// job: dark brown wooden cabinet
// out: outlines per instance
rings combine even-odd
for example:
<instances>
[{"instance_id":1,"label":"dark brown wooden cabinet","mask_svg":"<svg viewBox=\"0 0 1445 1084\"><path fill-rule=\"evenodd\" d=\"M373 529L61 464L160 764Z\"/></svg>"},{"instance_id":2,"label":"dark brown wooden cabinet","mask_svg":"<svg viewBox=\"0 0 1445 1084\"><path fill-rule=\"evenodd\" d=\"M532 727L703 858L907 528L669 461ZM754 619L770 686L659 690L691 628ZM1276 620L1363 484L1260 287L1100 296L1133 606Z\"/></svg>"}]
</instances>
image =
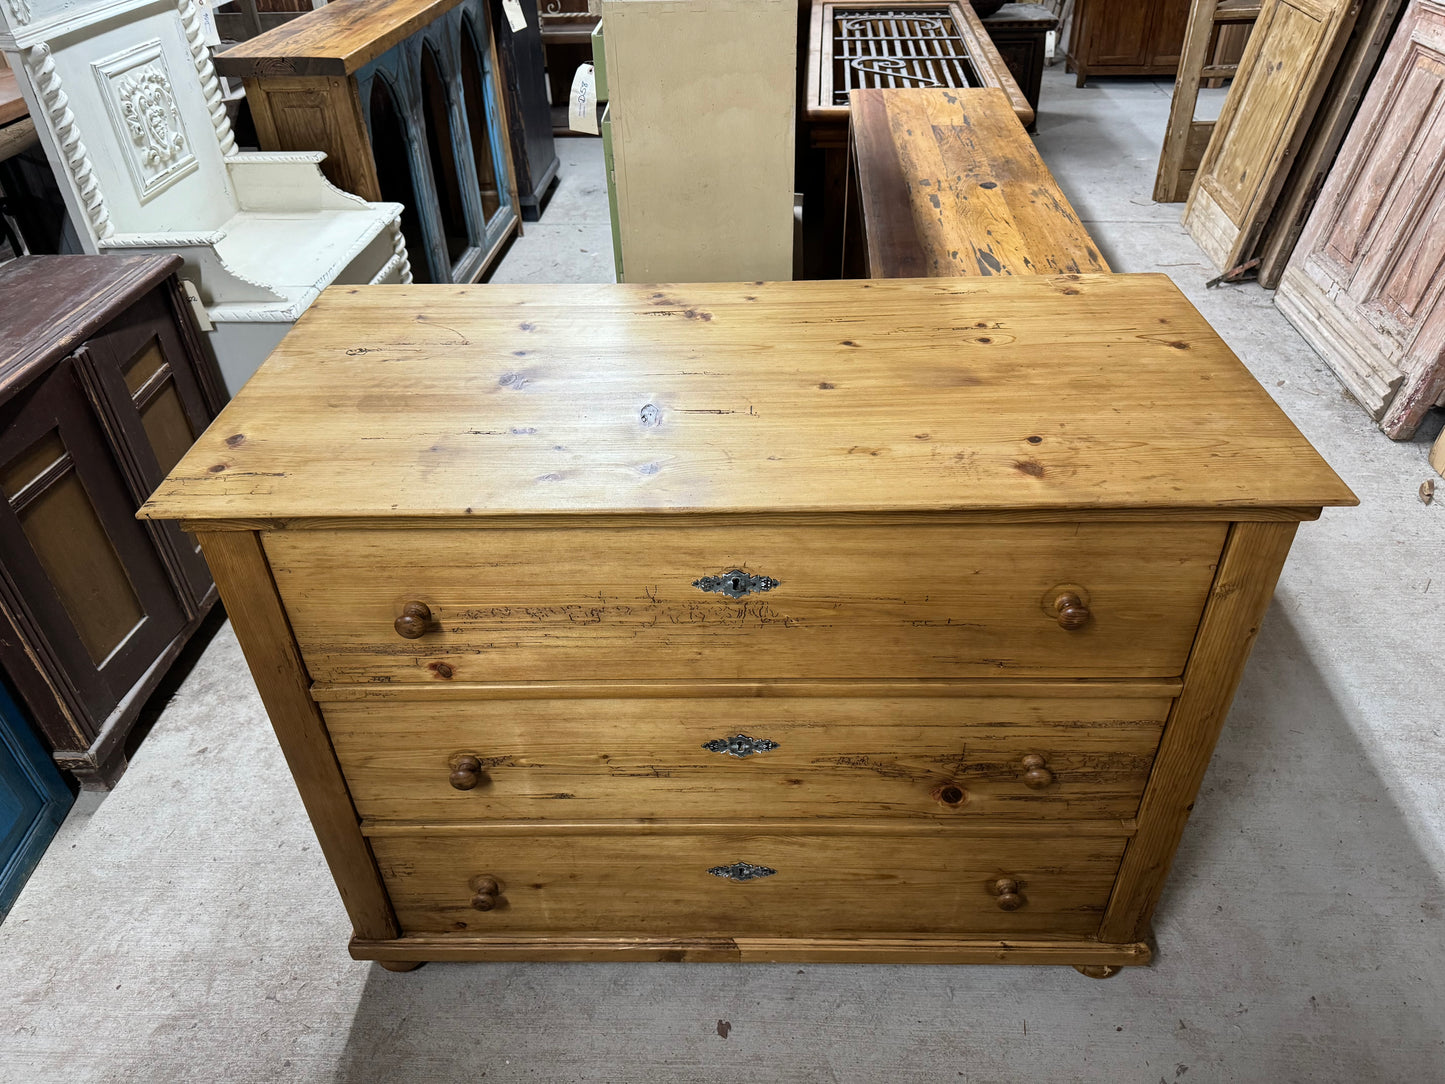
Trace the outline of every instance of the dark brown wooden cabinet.
<instances>
[{"instance_id":1,"label":"dark brown wooden cabinet","mask_svg":"<svg viewBox=\"0 0 1445 1084\"><path fill-rule=\"evenodd\" d=\"M512 29L500 0L492 0L491 12L504 95L520 213L524 221L538 221L549 189L557 175L560 163L555 147L537 0L527 0L520 5L527 25L521 30Z\"/></svg>"},{"instance_id":2,"label":"dark brown wooden cabinet","mask_svg":"<svg viewBox=\"0 0 1445 1084\"><path fill-rule=\"evenodd\" d=\"M1007 3L991 14L981 18L981 22L1035 114L1035 120L1026 125L1030 132L1035 130L1040 98L1042 73L1046 62L1046 42L1048 33L1058 27L1058 19L1048 7L1034 3Z\"/></svg>"},{"instance_id":3,"label":"dark brown wooden cabinet","mask_svg":"<svg viewBox=\"0 0 1445 1084\"><path fill-rule=\"evenodd\" d=\"M190 535L135 521L134 512L213 418L226 397L214 361L204 352L175 275L180 257L61 256L19 259L0 267L0 334L0 608L0 659L60 764L88 786L109 786L125 767L124 740L144 701L216 599L209 572Z\"/></svg>"},{"instance_id":4,"label":"dark brown wooden cabinet","mask_svg":"<svg viewBox=\"0 0 1445 1084\"><path fill-rule=\"evenodd\" d=\"M1174 75L1177 71L1191 0L1076 0L1067 58L1068 68L1076 73L1078 86L1083 86L1090 75Z\"/></svg>"}]
</instances>

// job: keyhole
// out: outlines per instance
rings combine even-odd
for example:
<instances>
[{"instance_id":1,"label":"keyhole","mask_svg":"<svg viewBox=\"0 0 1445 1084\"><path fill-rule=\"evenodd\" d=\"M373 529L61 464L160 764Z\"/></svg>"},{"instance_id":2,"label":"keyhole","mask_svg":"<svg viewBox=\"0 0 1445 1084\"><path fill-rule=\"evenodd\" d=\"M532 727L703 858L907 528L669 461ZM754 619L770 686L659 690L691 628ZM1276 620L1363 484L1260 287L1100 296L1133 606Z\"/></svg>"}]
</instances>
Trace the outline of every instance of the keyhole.
<instances>
[{"instance_id":1,"label":"keyhole","mask_svg":"<svg viewBox=\"0 0 1445 1084\"><path fill-rule=\"evenodd\" d=\"M731 582L732 589L735 591L740 591L742 586L742 582L738 577L734 577Z\"/></svg>"}]
</instances>

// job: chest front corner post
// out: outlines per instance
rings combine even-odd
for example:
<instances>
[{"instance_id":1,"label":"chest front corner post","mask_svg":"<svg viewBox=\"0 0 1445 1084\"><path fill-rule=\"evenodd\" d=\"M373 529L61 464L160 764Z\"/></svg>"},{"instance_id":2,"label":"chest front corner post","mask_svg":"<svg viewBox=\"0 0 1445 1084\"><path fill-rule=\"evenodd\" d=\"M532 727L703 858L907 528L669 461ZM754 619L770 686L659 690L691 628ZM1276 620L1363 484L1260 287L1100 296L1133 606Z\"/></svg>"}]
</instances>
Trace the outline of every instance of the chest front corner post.
<instances>
[{"instance_id":1,"label":"chest front corner post","mask_svg":"<svg viewBox=\"0 0 1445 1084\"><path fill-rule=\"evenodd\" d=\"M358 938L386 940L398 937L399 927L370 846L361 831L359 821L319 708L310 695L310 678L293 635L264 550L261 531L207 531L196 534L281 747Z\"/></svg>"}]
</instances>

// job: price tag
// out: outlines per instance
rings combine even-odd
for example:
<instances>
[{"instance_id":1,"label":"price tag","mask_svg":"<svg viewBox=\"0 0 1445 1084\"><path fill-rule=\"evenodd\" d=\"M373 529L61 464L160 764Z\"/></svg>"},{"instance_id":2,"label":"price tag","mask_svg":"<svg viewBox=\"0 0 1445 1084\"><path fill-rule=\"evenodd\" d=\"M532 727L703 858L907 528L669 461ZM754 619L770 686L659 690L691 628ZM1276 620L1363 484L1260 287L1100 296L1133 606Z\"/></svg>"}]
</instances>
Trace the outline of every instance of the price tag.
<instances>
[{"instance_id":1,"label":"price tag","mask_svg":"<svg viewBox=\"0 0 1445 1084\"><path fill-rule=\"evenodd\" d=\"M507 18L508 23L513 33L518 33L527 29L527 22L525 13L522 8L519 0L502 0L502 6Z\"/></svg>"},{"instance_id":2,"label":"price tag","mask_svg":"<svg viewBox=\"0 0 1445 1084\"><path fill-rule=\"evenodd\" d=\"M595 68L591 63L580 65L574 76L569 97L569 128L574 131L595 135L599 134L596 109Z\"/></svg>"},{"instance_id":3,"label":"price tag","mask_svg":"<svg viewBox=\"0 0 1445 1084\"><path fill-rule=\"evenodd\" d=\"M203 43L209 46L216 46L221 44L214 11L214 0L193 0L196 6L199 18Z\"/></svg>"}]
</instances>

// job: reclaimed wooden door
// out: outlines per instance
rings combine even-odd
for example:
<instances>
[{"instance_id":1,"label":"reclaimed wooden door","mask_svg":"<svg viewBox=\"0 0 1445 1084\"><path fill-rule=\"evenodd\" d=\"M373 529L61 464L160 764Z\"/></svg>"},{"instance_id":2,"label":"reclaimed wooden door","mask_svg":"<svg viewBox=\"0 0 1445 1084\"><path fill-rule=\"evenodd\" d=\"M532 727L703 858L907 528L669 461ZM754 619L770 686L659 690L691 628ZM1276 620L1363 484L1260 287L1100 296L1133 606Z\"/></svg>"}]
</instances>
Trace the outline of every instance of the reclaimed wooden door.
<instances>
[{"instance_id":1,"label":"reclaimed wooden door","mask_svg":"<svg viewBox=\"0 0 1445 1084\"><path fill-rule=\"evenodd\" d=\"M1404 15L1285 272L1275 299L1278 305L1392 439L1409 439L1428 409L1445 398L1445 156L1445 0L1414 0Z\"/></svg>"},{"instance_id":2,"label":"reclaimed wooden door","mask_svg":"<svg viewBox=\"0 0 1445 1084\"><path fill-rule=\"evenodd\" d=\"M1219 269L1229 271L1249 259L1356 17L1359 0L1265 0L1189 195L1183 221L1192 236Z\"/></svg>"}]
</instances>

